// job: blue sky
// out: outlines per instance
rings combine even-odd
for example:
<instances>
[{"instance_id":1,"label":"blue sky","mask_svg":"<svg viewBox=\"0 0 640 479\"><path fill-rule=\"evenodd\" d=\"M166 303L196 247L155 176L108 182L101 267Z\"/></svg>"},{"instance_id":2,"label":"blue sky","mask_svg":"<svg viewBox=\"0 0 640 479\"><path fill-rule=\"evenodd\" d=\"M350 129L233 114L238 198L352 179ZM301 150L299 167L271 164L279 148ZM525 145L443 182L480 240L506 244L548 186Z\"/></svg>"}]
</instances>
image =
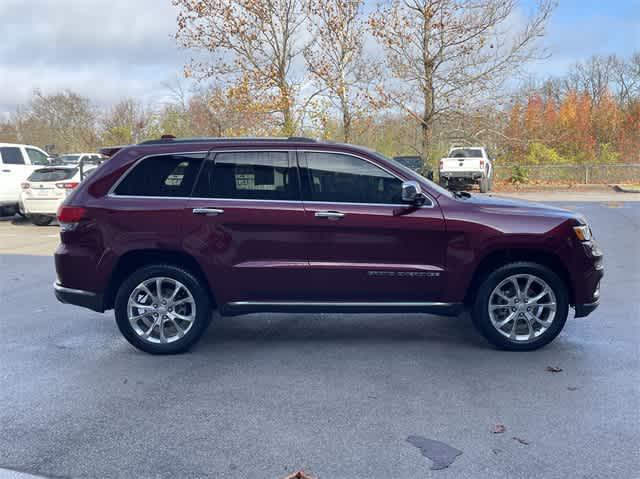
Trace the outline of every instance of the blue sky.
<instances>
[{"instance_id":1,"label":"blue sky","mask_svg":"<svg viewBox=\"0 0 640 479\"><path fill-rule=\"evenodd\" d=\"M0 115L13 111L16 106L27 101L33 90L38 89L47 93L68 87L91 98L99 105L108 105L125 96L133 96L151 104L157 103L167 96L166 82L171 81L181 74L183 65L190 55L177 49L171 36L174 32L176 11L169 0L0 0ZM574 63L595 54L617 54L625 57L640 49L640 0L561 0L548 27L548 34L543 41L552 55L549 59L531 64L527 70L535 76L543 78L551 74L561 75ZM535 0L522 0L521 5L525 12L535 4ZM370 6L376 1L368 0Z\"/></svg>"}]
</instances>

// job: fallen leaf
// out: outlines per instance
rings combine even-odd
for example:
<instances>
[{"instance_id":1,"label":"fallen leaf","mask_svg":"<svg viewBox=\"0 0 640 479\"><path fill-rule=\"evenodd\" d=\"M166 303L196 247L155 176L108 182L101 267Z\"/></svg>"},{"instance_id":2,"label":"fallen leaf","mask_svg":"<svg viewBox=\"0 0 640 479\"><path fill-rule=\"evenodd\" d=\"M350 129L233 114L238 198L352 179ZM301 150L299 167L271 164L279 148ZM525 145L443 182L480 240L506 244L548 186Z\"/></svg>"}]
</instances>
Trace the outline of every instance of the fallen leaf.
<instances>
[{"instance_id":1,"label":"fallen leaf","mask_svg":"<svg viewBox=\"0 0 640 479\"><path fill-rule=\"evenodd\" d=\"M493 449L492 450L493 454L501 454L503 451L501 449L495 448Z\"/></svg>"},{"instance_id":2,"label":"fallen leaf","mask_svg":"<svg viewBox=\"0 0 640 479\"><path fill-rule=\"evenodd\" d=\"M570 386L566 388L570 391L575 391L580 389L579 387L571 386Z\"/></svg>"},{"instance_id":3,"label":"fallen leaf","mask_svg":"<svg viewBox=\"0 0 640 479\"><path fill-rule=\"evenodd\" d=\"M554 373L562 372L563 370L562 368L555 366L547 366L546 371Z\"/></svg>"},{"instance_id":4,"label":"fallen leaf","mask_svg":"<svg viewBox=\"0 0 640 479\"><path fill-rule=\"evenodd\" d=\"M305 472L301 470L299 471L294 473L290 475L285 477L284 479L314 479L311 477L304 473Z\"/></svg>"},{"instance_id":5,"label":"fallen leaf","mask_svg":"<svg viewBox=\"0 0 640 479\"><path fill-rule=\"evenodd\" d=\"M529 442L525 440L514 436L512 439L518 442L523 445L527 445L531 444Z\"/></svg>"},{"instance_id":6,"label":"fallen leaf","mask_svg":"<svg viewBox=\"0 0 640 479\"><path fill-rule=\"evenodd\" d=\"M498 425L495 425L492 431L493 434L501 434L505 432L506 431L506 427L505 426L501 424L496 424Z\"/></svg>"}]
</instances>

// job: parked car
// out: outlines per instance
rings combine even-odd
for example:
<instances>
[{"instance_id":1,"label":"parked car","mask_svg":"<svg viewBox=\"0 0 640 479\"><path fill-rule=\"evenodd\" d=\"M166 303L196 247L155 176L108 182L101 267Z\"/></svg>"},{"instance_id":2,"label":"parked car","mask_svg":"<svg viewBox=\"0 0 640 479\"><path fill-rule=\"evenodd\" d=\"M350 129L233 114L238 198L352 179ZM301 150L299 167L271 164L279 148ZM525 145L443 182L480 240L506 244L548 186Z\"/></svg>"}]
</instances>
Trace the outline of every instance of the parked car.
<instances>
[{"instance_id":1,"label":"parked car","mask_svg":"<svg viewBox=\"0 0 640 479\"><path fill-rule=\"evenodd\" d=\"M439 173L440 184L444 187L450 189L459 189L478 184L482 193L486 193L492 189L494 171L493 173L492 160L484 147L454 147L449 150L448 156L440 160Z\"/></svg>"},{"instance_id":2,"label":"parked car","mask_svg":"<svg viewBox=\"0 0 640 479\"><path fill-rule=\"evenodd\" d=\"M35 225L42 226L48 225L54 220L59 207L71 191L80 184L83 179L92 173L97 165L88 165L83 170L79 166L62 165L58 166L51 166L37 169L21 184L20 205L21 213L30 219Z\"/></svg>"},{"instance_id":3,"label":"parked car","mask_svg":"<svg viewBox=\"0 0 640 479\"><path fill-rule=\"evenodd\" d=\"M38 166L49 165L49 158L46 152L37 147L30 145L6 143L0 143L0 216L8 214L13 214L19 211L18 205L21 188L21 184Z\"/></svg>"},{"instance_id":4,"label":"parked car","mask_svg":"<svg viewBox=\"0 0 640 479\"><path fill-rule=\"evenodd\" d=\"M598 307L603 270L602 253L585 218L579 213L532 203L448 191L382 155L360 147L298 139L165 139L107 151L114 155L66 198L58 213L62 240L54 256L58 280L53 287L59 300L101 312L115 308L116 323L126 339L137 348L152 353L178 353L191 347L207 328L214 308L224 315L264 312L308 312L391 313L424 312L454 316L468 308L479 331L495 346L511 350L533 350L550 342L562 331L571 305L577 317L585 316Z\"/></svg>"},{"instance_id":5,"label":"parked car","mask_svg":"<svg viewBox=\"0 0 640 479\"><path fill-rule=\"evenodd\" d=\"M395 161L406 167L407 167L433 181L434 174L432 168L426 165L424 160L419 156L396 156L392 158Z\"/></svg>"},{"instance_id":6,"label":"parked car","mask_svg":"<svg viewBox=\"0 0 640 479\"><path fill-rule=\"evenodd\" d=\"M82 161L89 163L98 163L104 161L105 157L103 155L96 153L76 153L74 154L67 154L56 156L54 164L59 165L78 165Z\"/></svg>"}]
</instances>

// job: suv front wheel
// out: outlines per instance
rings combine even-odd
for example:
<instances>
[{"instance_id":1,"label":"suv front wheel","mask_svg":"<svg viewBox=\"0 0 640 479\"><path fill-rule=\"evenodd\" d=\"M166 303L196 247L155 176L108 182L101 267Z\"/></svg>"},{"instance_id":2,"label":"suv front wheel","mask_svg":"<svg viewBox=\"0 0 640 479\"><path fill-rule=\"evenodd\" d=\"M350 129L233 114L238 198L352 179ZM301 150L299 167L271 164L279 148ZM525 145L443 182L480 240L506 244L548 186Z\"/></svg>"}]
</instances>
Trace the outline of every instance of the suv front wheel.
<instances>
[{"instance_id":1,"label":"suv front wheel","mask_svg":"<svg viewBox=\"0 0 640 479\"><path fill-rule=\"evenodd\" d=\"M556 273L543 265L527 262L517 262L502 266L488 275L479 287L473 307L472 316L474 323L483 336L491 343L501 349L518 351L535 350L551 342L562 331L568 315L568 294L566 285Z\"/></svg>"},{"instance_id":2,"label":"suv front wheel","mask_svg":"<svg viewBox=\"0 0 640 479\"><path fill-rule=\"evenodd\" d=\"M119 330L132 345L143 351L154 354L174 354L186 351L199 339L206 330L211 318L211 301L205 286L191 272L178 266L167 264L146 266L137 270L124 281L117 292L115 303L115 315Z\"/></svg>"}]
</instances>

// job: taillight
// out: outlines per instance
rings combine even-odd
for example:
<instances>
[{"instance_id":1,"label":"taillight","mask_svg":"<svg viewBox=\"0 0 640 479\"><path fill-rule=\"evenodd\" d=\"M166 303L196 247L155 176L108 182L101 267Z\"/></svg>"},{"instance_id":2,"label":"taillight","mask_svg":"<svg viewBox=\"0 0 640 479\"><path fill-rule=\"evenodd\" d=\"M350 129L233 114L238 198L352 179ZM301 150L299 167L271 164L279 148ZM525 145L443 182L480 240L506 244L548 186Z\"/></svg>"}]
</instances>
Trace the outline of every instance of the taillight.
<instances>
[{"instance_id":1,"label":"taillight","mask_svg":"<svg viewBox=\"0 0 640 479\"><path fill-rule=\"evenodd\" d=\"M441 159L440 162L440 170L442 170L444 166L444 160Z\"/></svg>"},{"instance_id":2,"label":"taillight","mask_svg":"<svg viewBox=\"0 0 640 479\"><path fill-rule=\"evenodd\" d=\"M26 182L22 183L21 184L21 188L24 189L29 189L30 187L30 183Z\"/></svg>"},{"instance_id":3,"label":"taillight","mask_svg":"<svg viewBox=\"0 0 640 479\"><path fill-rule=\"evenodd\" d=\"M57 219L60 225L62 231L68 231L72 230L76 227L78 222L85 216L86 212L86 208L80 207L69 206L61 205L58 210L57 215Z\"/></svg>"},{"instance_id":4,"label":"taillight","mask_svg":"<svg viewBox=\"0 0 640 479\"><path fill-rule=\"evenodd\" d=\"M484 160L481 159L479 162L480 166L480 168L484 168Z\"/></svg>"},{"instance_id":5,"label":"taillight","mask_svg":"<svg viewBox=\"0 0 640 479\"><path fill-rule=\"evenodd\" d=\"M58 188L63 189L72 189L76 187L79 183L77 182L63 182L61 183L57 183L54 185Z\"/></svg>"}]
</instances>

